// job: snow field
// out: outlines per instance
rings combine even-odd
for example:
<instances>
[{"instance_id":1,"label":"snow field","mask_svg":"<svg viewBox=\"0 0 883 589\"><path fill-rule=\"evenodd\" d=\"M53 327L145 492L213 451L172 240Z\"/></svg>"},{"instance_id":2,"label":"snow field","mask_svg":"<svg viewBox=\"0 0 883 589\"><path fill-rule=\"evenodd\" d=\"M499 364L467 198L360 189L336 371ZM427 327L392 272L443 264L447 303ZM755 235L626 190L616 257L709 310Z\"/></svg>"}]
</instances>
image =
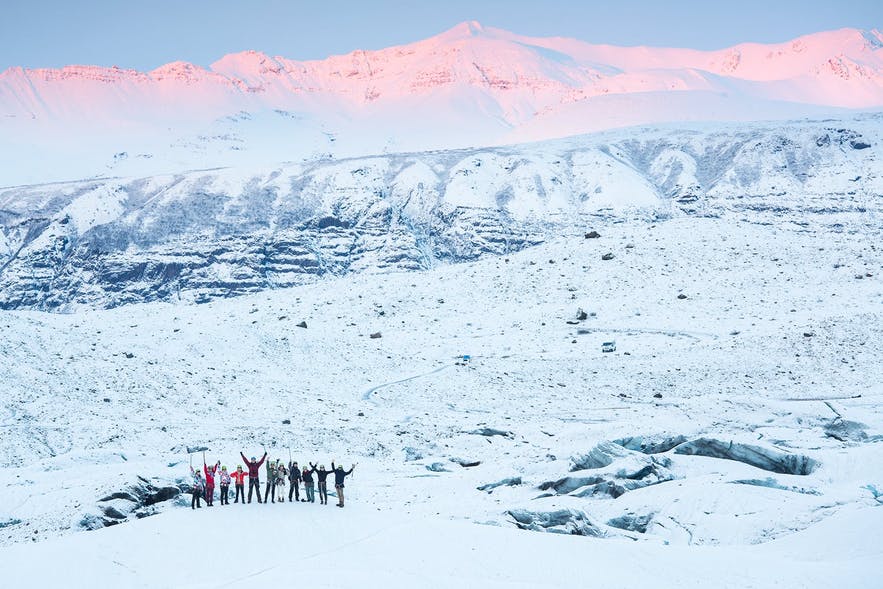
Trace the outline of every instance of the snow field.
<instances>
[{"instance_id":1,"label":"snow field","mask_svg":"<svg viewBox=\"0 0 883 589\"><path fill-rule=\"evenodd\" d=\"M874 587L880 547L868 542L882 513L870 487L882 489L881 349L879 229L837 233L819 225L792 229L709 217L621 223L598 217L599 240L572 233L514 255L416 273L351 276L202 305L147 304L67 315L5 311L0 317L4 366L2 485L8 496L0 510L0 563L17 584L48 586L74 562L80 572L73 586L233 586L286 579L298 569L317 585L436 586L557 586L597 582L694 586ZM208 445L207 459L235 468L239 450L258 455L265 444L273 457L359 464L347 488L347 509L311 505L233 506L193 512L176 500L159 506L160 515L94 532L76 532L85 516L102 516L102 497L129 488L141 475L159 486L179 483L187 473L186 447ZM573 459L612 439L677 436L723 440L811 458L820 465L808 475L774 473L733 460L664 452L653 456L624 450L606 466L573 471ZM568 509L583 513L604 539L518 531L510 510L542 514ZM613 496L579 496L589 485L558 493L540 487L562 479L592 476L623 482L661 477L660 482ZM844 442L825 435L838 414L865 427ZM651 517L645 532L616 528L606 522L626 515ZM648 478L624 477L654 459L671 461ZM31 568L47 561L64 565L35 578ZM477 487L516 477L523 482L480 491ZM616 353L601 353L600 343L616 339ZM505 435L470 434L487 426ZM579 307L591 315L577 322Z\"/></svg>"}]
</instances>

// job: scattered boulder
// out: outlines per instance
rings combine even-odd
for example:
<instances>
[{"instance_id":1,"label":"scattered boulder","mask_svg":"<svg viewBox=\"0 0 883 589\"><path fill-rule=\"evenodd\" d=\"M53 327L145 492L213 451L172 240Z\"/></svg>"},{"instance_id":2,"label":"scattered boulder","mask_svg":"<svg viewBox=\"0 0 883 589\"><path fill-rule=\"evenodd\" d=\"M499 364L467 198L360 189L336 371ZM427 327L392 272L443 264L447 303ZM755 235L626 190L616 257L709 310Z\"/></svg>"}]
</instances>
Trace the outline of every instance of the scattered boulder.
<instances>
[{"instance_id":1,"label":"scattered boulder","mask_svg":"<svg viewBox=\"0 0 883 589\"><path fill-rule=\"evenodd\" d=\"M853 149L857 150L861 150L866 149L871 147L870 144L863 141L855 140L850 141L850 145Z\"/></svg>"},{"instance_id":2,"label":"scattered boulder","mask_svg":"<svg viewBox=\"0 0 883 589\"><path fill-rule=\"evenodd\" d=\"M488 427L483 427L478 429L466 432L473 435L479 435L487 437L491 437L498 436L509 438L513 437L514 434L511 432Z\"/></svg>"},{"instance_id":3,"label":"scattered boulder","mask_svg":"<svg viewBox=\"0 0 883 589\"><path fill-rule=\"evenodd\" d=\"M295 326L297 327L306 329L307 327L307 323L304 321L302 321Z\"/></svg>"},{"instance_id":4,"label":"scattered boulder","mask_svg":"<svg viewBox=\"0 0 883 589\"><path fill-rule=\"evenodd\" d=\"M134 358L134 354L130 352L125 352L124 354L125 358L129 359Z\"/></svg>"},{"instance_id":5,"label":"scattered boulder","mask_svg":"<svg viewBox=\"0 0 883 589\"><path fill-rule=\"evenodd\" d=\"M478 490L483 491L490 491L496 488L503 486L517 486L522 484L522 477L509 477L493 483L490 483L477 487Z\"/></svg>"},{"instance_id":6,"label":"scattered boulder","mask_svg":"<svg viewBox=\"0 0 883 589\"><path fill-rule=\"evenodd\" d=\"M601 237L599 233L597 231L593 230L585 234L584 237L586 239L594 239L599 238Z\"/></svg>"},{"instance_id":7,"label":"scattered boulder","mask_svg":"<svg viewBox=\"0 0 883 589\"><path fill-rule=\"evenodd\" d=\"M576 315L576 319L579 321L584 321L588 319L588 314L581 308L579 308Z\"/></svg>"},{"instance_id":8,"label":"scattered boulder","mask_svg":"<svg viewBox=\"0 0 883 589\"><path fill-rule=\"evenodd\" d=\"M378 339L382 337L382 336L381 332L375 332L370 334L370 339Z\"/></svg>"},{"instance_id":9,"label":"scattered boulder","mask_svg":"<svg viewBox=\"0 0 883 589\"><path fill-rule=\"evenodd\" d=\"M677 299L682 300L684 300L688 298L686 294L682 293L681 293L677 295Z\"/></svg>"},{"instance_id":10,"label":"scattered boulder","mask_svg":"<svg viewBox=\"0 0 883 589\"><path fill-rule=\"evenodd\" d=\"M453 457L449 459L450 461L460 465L462 467L467 468L476 467L482 463L479 461L457 458Z\"/></svg>"},{"instance_id":11,"label":"scattered boulder","mask_svg":"<svg viewBox=\"0 0 883 589\"><path fill-rule=\"evenodd\" d=\"M431 472L450 472L442 462L435 462L424 467Z\"/></svg>"},{"instance_id":12,"label":"scattered boulder","mask_svg":"<svg viewBox=\"0 0 883 589\"><path fill-rule=\"evenodd\" d=\"M282 419L282 424L286 425L290 425L291 424L291 420L289 419L284 419L283 421Z\"/></svg>"},{"instance_id":13,"label":"scattered boulder","mask_svg":"<svg viewBox=\"0 0 883 589\"><path fill-rule=\"evenodd\" d=\"M607 261L614 259L614 254L610 252L603 254L601 258L602 260Z\"/></svg>"}]
</instances>

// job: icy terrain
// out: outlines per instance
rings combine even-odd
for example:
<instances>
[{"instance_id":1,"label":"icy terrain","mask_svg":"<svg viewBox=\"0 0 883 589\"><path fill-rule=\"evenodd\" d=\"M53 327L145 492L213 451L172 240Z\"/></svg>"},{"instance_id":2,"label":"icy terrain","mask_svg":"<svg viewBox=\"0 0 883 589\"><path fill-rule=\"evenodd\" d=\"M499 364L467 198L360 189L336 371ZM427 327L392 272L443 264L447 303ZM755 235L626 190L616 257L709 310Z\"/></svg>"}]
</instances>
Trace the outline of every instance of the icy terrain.
<instances>
[{"instance_id":1,"label":"icy terrain","mask_svg":"<svg viewBox=\"0 0 883 589\"><path fill-rule=\"evenodd\" d=\"M841 217L837 228L809 212L674 217L658 220L603 216L522 251L424 271L326 277L314 283L195 305L152 302L67 315L5 310L0 316L4 395L0 517L4 578L14 586L240 587L297 578L316 586L412 587L617 585L671 587L878 587L882 548L876 539L883 520L883 404L883 302L880 216L872 210ZM186 482L189 448L208 447L207 458L235 466L239 450L258 455L265 444L272 457L358 464L343 509L315 504L235 505L190 511L186 497L146 504ZM615 341L615 352L600 351L605 341Z\"/></svg>"},{"instance_id":2,"label":"icy terrain","mask_svg":"<svg viewBox=\"0 0 883 589\"><path fill-rule=\"evenodd\" d=\"M315 159L495 145L548 139L635 125L670 122L779 120L883 107L883 34L876 30L843 29L816 33L778 44L743 44L715 51L645 47L616 47L563 38L533 38L467 21L439 35L402 46L305 61L251 51L224 56L208 67L182 62L168 63L148 72L86 64L54 69L8 68L0 76L0 184L6 186L89 177L157 175L187 169L227 166L254 166L267 161Z\"/></svg>"},{"instance_id":3,"label":"icy terrain","mask_svg":"<svg viewBox=\"0 0 883 589\"><path fill-rule=\"evenodd\" d=\"M781 225L795 224L834 233L880 225L882 184L879 142L883 120L878 114L847 118L776 123L640 128L518 146L418 153L190 171L151 177L128 177L0 189L0 308L68 311L158 300L202 302L235 295L304 284L326 275L423 269L518 251L602 218L647 220L688 217L711 217Z\"/></svg>"}]
</instances>

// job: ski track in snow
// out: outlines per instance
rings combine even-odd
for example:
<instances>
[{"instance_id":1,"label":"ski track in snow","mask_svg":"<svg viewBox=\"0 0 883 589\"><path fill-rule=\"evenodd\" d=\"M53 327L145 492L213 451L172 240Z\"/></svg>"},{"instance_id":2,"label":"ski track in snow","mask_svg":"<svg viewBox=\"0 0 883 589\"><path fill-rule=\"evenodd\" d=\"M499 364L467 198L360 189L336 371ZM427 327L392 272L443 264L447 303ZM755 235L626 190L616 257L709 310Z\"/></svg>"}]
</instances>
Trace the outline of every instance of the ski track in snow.
<instances>
[{"instance_id":1,"label":"ski track in snow","mask_svg":"<svg viewBox=\"0 0 883 589\"><path fill-rule=\"evenodd\" d=\"M362 399L370 402L375 405L379 404L373 397L374 393L379 390L394 385L404 383L436 374L451 367L451 365L444 365L433 370L395 381L384 383L371 388L365 391L362 395Z\"/></svg>"}]
</instances>

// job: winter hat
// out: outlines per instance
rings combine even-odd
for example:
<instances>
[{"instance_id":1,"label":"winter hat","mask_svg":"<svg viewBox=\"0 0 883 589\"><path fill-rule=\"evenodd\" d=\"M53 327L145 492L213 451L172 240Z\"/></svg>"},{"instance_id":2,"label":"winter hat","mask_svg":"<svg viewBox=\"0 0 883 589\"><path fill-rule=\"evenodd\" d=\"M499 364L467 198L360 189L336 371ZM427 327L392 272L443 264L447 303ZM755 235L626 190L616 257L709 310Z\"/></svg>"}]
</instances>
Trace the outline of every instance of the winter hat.
<instances>
[{"instance_id":1,"label":"winter hat","mask_svg":"<svg viewBox=\"0 0 883 589\"><path fill-rule=\"evenodd\" d=\"M221 469L222 471L226 471L227 469L227 467L226 466L222 466Z\"/></svg>"}]
</instances>

